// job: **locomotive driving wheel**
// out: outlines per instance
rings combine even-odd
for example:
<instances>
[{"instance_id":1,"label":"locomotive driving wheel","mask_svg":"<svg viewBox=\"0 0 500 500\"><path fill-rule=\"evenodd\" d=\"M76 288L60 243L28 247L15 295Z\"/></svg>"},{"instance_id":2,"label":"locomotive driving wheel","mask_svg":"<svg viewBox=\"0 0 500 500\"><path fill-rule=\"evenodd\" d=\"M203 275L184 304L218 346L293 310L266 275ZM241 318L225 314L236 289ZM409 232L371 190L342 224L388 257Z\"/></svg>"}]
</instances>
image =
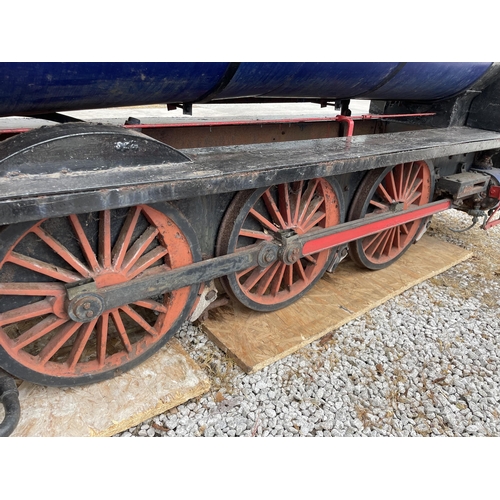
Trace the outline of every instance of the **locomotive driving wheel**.
<instances>
[{"instance_id":1,"label":"locomotive driving wheel","mask_svg":"<svg viewBox=\"0 0 500 500\"><path fill-rule=\"evenodd\" d=\"M432 197L434 180L432 170L425 161L416 161L370 171L362 181L353 199L349 213L348 220L356 220L376 214L402 211L429 203ZM410 246L419 232L426 220L416 220L375 234L353 242L349 243L349 254L354 261L362 267L374 270L385 268L401 257Z\"/></svg>"},{"instance_id":2,"label":"locomotive driving wheel","mask_svg":"<svg viewBox=\"0 0 500 500\"><path fill-rule=\"evenodd\" d=\"M220 228L217 245L217 254L222 255L234 252L259 242L279 240L305 234L316 228L323 228L339 224L342 218L341 198L338 194L338 187L325 179L319 178L311 180L286 183L275 186L240 192L234 198L225 215ZM249 308L259 311L272 311L285 307L299 299L320 279L328 266L332 250L325 250L314 254L299 258L288 255L277 260L267 267L255 266L240 272L231 274L220 279L228 294Z\"/></svg>"},{"instance_id":3,"label":"locomotive driving wheel","mask_svg":"<svg viewBox=\"0 0 500 500\"><path fill-rule=\"evenodd\" d=\"M132 281L139 276L154 275L201 260L195 233L184 218L170 206L162 204L154 207L143 205L133 207L44 220L36 223L20 223L3 229L0 248L0 366L15 376L39 384L61 386L81 385L110 378L139 364L163 346L186 318L196 298L197 286L187 287L159 296L124 305L91 318L87 323L72 321L65 308L66 284L92 279L98 288Z\"/></svg>"}]
</instances>

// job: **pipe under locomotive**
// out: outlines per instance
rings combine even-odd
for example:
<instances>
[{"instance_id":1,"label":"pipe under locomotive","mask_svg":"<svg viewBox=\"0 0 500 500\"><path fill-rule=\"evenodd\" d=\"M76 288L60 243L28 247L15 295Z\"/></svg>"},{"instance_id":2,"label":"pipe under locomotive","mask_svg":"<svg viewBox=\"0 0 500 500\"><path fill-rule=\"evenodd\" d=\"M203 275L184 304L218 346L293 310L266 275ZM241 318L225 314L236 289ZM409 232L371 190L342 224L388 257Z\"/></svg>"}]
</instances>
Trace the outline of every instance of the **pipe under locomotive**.
<instances>
[{"instance_id":1,"label":"pipe under locomotive","mask_svg":"<svg viewBox=\"0 0 500 500\"><path fill-rule=\"evenodd\" d=\"M396 261L424 232L433 214L453 207L468 212L487 228L496 224L500 198L500 171L496 157L500 147L499 72L497 64L477 63L1 63L0 116L40 117L52 124L27 130L0 124L0 368L16 377L39 384L61 386L86 384L110 378L137 365L162 347L185 321L197 317L221 292L257 311L274 311L298 300L327 272L332 272L346 253L361 266L375 271ZM191 112L193 104L235 102L306 102L337 106L342 114L329 120L291 120L277 124L297 132L290 140L262 133L270 123L217 123L210 127L211 144L199 133L183 143L200 122L180 130L177 136L167 127L130 123L122 127L73 121L63 111L162 103ZM349 99L371 99L370 116L351 117ZM223 135L211 134L215 127L226 128Z\"/></svg>"}]
</instances>

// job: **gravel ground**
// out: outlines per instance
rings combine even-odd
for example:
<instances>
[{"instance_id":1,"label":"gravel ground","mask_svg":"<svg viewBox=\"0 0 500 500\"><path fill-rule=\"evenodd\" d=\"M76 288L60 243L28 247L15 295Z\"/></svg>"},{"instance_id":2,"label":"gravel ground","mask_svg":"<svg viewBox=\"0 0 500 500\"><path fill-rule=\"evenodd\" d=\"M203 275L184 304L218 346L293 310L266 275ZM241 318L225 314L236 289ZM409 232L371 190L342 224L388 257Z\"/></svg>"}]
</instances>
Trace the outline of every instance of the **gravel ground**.
<instances>
[{"instance_id":1,"label":"gravel ground","mask_svg":"<svg viewBox=\"0 0 500 500\"><path fill-rule=\"evenodd\" d=\"M434 217L429 234L475 251L473 258L438 276L416 286L321 339L255 374L247 375L236 366L195 326L186 324L178 334L180 341L193 358L208 371L212 380L212 392L177 407L117 436L362 436L500 436L500 322L498 308L500 304L500 226L486 233L477 227L465 233L452 233L446 227L466 227L470 219L460 212L450 211Z\"/></svg>"}]
</instances>

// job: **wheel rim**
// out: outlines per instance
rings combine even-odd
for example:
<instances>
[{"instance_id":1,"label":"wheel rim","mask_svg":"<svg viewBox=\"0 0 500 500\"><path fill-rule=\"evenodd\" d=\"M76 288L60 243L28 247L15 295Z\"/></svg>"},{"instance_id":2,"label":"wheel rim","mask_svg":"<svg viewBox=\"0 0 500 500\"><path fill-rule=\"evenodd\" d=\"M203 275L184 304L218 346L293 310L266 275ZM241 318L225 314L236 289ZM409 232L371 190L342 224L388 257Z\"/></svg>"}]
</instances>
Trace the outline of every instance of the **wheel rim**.
<instances>
[{"instance_id":1,"label":"wheel rim","mask_svg":"<svg viewBox=\"0 0 500 500\"><path fill-rule=\"evenodd\" d=\"M352 203L348 220L354 220L374 214L386 213L392 210L405 210L423 205L430 202L432 195L433 178L431 170L426 162L420 161L402 164L371 172L363 180ZM400 257L409 247L414 240L423 224L423 220L417 220L396 227L385 230L357 241L350 244L349 249L351 257L359 264L370 269L379 269L388 266Z\"/></svg>"},{"instance_id":2,"label":"wheel rim","mask_svg":"<svg viewBox=\"0 0 500 500\"><path fill-rule=\"evenodd\" d=\"M65 284L88 278L95 280L97 288L132 281L138 276L151 275L192 263L198 257L194 241L186 238L184 222L174 213L167 214L148 206L142 205L128 209L103 211L82 216L72 215L66 218L46 219L33 225L11 226L4 231L0 259L0 294L2 298L0 309L0 358L4 367L13 374L29 381L51 385L75 385L104 379L131 368L159 349L170 337L174 330L187 314L194 299L193 287L187 287L162 296L136 302L105 312L88 323L80 323L70 320L65 310Z\"/></svg>"},{"instance_id":3,"label":"wheel rim","mask_svg":"<svg viewBox=\"0 0 500 500\"><path fill-rule=\"evenodd\" d=\"M220 228L217 249L218 255L223 255L262 241L272 241L280 231L289 231L299 235L307 233L315 228L334 226L341 222L341 208L335 188L325 179L314 179L309 181L301 181L240 193L235 198L228 209ZM227 292L249 308L260 311L270 311L284 307L294 302L310 289L323 274L329 262L330 250L326 250L303 258L292 264L277 261L264 269L258 266L225 277L221 280Z\"/></svg>"}]
</instances>

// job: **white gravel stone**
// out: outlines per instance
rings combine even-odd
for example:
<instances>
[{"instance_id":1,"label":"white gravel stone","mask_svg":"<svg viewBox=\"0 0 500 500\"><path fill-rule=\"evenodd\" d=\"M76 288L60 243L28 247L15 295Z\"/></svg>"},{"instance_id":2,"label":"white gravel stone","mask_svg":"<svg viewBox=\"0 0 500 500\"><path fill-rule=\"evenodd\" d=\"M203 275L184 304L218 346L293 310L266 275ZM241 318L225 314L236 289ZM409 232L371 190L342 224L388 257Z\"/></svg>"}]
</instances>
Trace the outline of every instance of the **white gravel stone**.
<instances>
[{"instance_id":1,"label":"white gravel stone","mask_svg":"<svg viewBox=\"0 0 500 500\"><path fill-rule=\"evenodd\" d=\"M226 375L212 380L212 392L151 420L169 429L166 433L157 431L146 422L119 435L123 437L160 435L173 436L331 436L500 436L500 325L497 308L486 305L485 299L500 297L500 280L490 278L500 271L500 259L496 257L485 263L491 267L484 277L484 268L476 270L476 261L467 261L432 279L418 285L338 329L331 340L323 345L316 342L255 374L244 374L196 327L185 324L178 337L185 348L202 366L208 358L214 371ZM500 247L500 225L487 233L475 228L474 238L494 251ZM465 227L464 215L451 212L434 217L442 226ZM433 230L430 234L472 249L465 235ZM225 399L220 403L215 398L220 389Z\"/></svg>"}]
</instances>

